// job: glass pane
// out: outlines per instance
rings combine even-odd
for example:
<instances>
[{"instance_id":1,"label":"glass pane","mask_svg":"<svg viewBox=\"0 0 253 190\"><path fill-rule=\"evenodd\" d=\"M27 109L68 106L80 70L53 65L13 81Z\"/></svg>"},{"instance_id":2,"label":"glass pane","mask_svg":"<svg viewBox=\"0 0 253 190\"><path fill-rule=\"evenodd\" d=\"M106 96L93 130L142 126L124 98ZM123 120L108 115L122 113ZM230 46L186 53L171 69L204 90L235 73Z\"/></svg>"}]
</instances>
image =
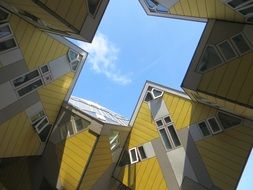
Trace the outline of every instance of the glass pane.
<instances>
[{"instance_id":1,"label":"glass pane","mask_svg":"<svg viewBox=\"0 0 253 190\"><path fill-rule=\"evenodd\" d=\"M45 116L44 111L40 111L40 112L32 116L31 119L32 123L33 123L44 116Z\"/></svg>"},{"instance_id":2,"label":"glass pane","mask_svg":"<svg viewBox=\"0 0 253 190\"><path fill-rule=\"evenodd\" d=\"M44 118L42 122L37 126L37 129L40 130L46 125L48 124L48 122L47 118Z\"/></svg>"},{"instance_id":3,"label":"glass pane","mask_svg":"<svg viewBox=\"0 0 253 190\"><path fill-rule=\"evenodd\" d=\"M33 71L18 78L13 81L14 86L16 87L20 86L20 85L25 83L39 76L39 74L38 70L34 70L36 71Z\"/></svg>"},{"instance_id":4,"label":"glass pane","mask_svg":"<svg viewBox=\"0 0 253 190\"><path fill-rule=\"evenodd\" d=\"M249 51L250 48L246 42L241 34L238 35L232 38L233 42L234 42L240 52L241 53L243 54L244 53L248 51Z\"/></svg>"},{"instance_id":5,"label":"glass pane","mask_svg":"<svg viewBox=\"0 0 253 190\"><path fill-rule=\"evenodd\" d=\"M0 21L6 20L8 17L8 13L4 11L1 9L0 10Z\"/></svg>"},{"instance_id":6,"label":"glass pane","mask_svg":"<svg viewBox=\"0 0 253 190\"><path fill-rule=\"evenodd\" d=\"M45 65L41 67L41 72L44 73L48 72L49 70L48 66L46 65Z\"/></svg>"},{"instance_id":7,"label":"glass pane","mask_svg":"<svg viewBox=\"0 0 253 190\"><path fill-rule=\"evenodd\" d=\"M233 7L235 8L235 7L239 6L244 3L251 1L249 0L233 0L228 3L228 4Z\"/></svg>"},{"instance_id":8,"label":"glass pane","mask_svg":"<svg viewBox=\"0 0 253 190\"><path fill-rule=\"evenodd\" d=\"M204 137L205 136L209 136L211 134L208 128L208 127L205 122L201 122L200 124L199 122L199 127Z\"/></svg>"},{"instance_id":9,"label":"glass pane","mask_svg":"<svg viewBox=\"0 0 253 190\"><path fill-rule=\"evenodd\" d=\"M208 121L212 130L214 133L221 130L220 129L220 128L217 122L214 118L210 118L212 119L208 119Z\"/></svg>"},{"instance_id":10,"label":"glass pane","mask_svg":"<svg viewBox=\"0 0 253 190\"><path fill-rule=\"evenodd\" d=\"M172 147L168 137L166 133L165 129L161 129L160 131L159 129L160 134L165 145L165 147L167 150L172 149Z\"/></svg>"},{"instance_id":11,"label":"glass pane","mask_svg":"<svg viewBox=\"0 0 253 190\"><path fill-rule=\"evenodd\" d=\"M133 149L129 152L131 152L132 161L136 161L137 159L137 158L136 154L135 149Z\"/></svg>"},{"instance_id":12,"label":"glass pane","mask_svg":"<svg viewBox=\"0 0 253 190\"><path fill-rule=\"evenodd\" d=\"M79 63L81 61L77 60L75 62L74 60L71 64L71 67L72 71L76 71Z\"/></svg>"},{"instance_id":13,"label":"glass pane","mask_svg":"<svg viewBox=\"0 0 253 190\"><path fill-rule=\"evenodd\" d=\"M69 49L68 56L70 62L74 60L78 57L78 54L75 52L71 50L70 51Z\"/></svg>"},{"instance_id":14,"label":"glass pane","mask_svg":"<svg viewBox=\"0 0 253 190\"><path fill-rule=\"evenodd\" d=\"M143 146L139 146L141 147L138 147L139 152L141 157L141 159L143 159L147 158L146 154L144 150Z\"/></svg>"},{"instance_id":15,"label":"glass pane","mask_svg":"<svg viewBox=\"0 0 253 190\"><path fill-rule=\"evenodd\" d=\"M226 60L229 60L235 57L236 57L236 55L231 46L226 40L225 42L224 42L220 44L219 43L219 47L224 56Z\"/></svg>"},{"instance_id":16,"label":"glass pane","mask_svg":"<svg viewBox=\"0 0 253 190\"><path fill-rule=\"evenodd\" d=\"M5 26L1 26L0 29L0 38L2 38L11 34L11 29L10 31L9 25L3 25Z\"/></svg>"},{"instance_id":17,"label":"glass pane","mask_svg":"<svg viewBox=\"0 0 253 190\"><path fill-rule=\"evenodd\" d=\"M202 72L212 68L220 64L222 64L222 61L214 47L210 46L206 46L208 47L206 48L203 55L202 56L198 66L198 71L202 71Z\"/></svg>"},{"instance_id":18,"label":"glass pane","mask_svg":"<svg viewBox=\"0 0 253 190\"><path fill-rule=\"evenodd\" d=\"M249 7L239 11L240 12L245 15L252 13L253 13L253 6Z\"/></svg>"},{"instance_id":19,"label":"glass pane","mask_svg":"<svg viewBox=\"0 0 253 190\"><path fill-rule=\"evenodd\" d=\"M67 124L67 129L70 136L74 134L74 131L72 126L70 122Z\"/></svg>"},{"instance_id":20,"label":"glass pane","mask_svg":"<svg viewBox=\"0 0 253 190\"><path fill-rule=\"evenodd\" d=\"M148 92L145 98L145 101L151 101L153 98L150 92Z\"/></svg>"},{"instance_id":21,"label":"glass pane","mask_svg":"<svg viewBox=\"0 0 253 190\"><path fill-rule=\"evenodd\" d=\"M173 141L176 147L180 146L181 144L178 137L173 125L170 125L169 127L168 125L168 129L172 138Z\"/></svg>"},{"instance_id":22,"label":"glass pane","mask_svg":"<svg viewBox=\"0 0 253 190\"><path fill-rule=\"evenodd\" d=\"M239 124L241 123L241 119L232 116L221 112L219 112L218 115L218 117L224 129L226 129Z\"/></svg>"},{"instance_id":23,"label":"glass pane","mask_svg":"<svg viewBox=\"0 0 253 190\"><path fill-rule=\"evenodd\" d=\"M38 80L25 87L19 90L18 89L18 93L20 97L23 96L28 93L34 90L43 85L42 80Z\"/></svg>"},{"instance_id":24,"label":"glass pane","mask_svg":"<svg viewBox=\"0 0 253 190\"><path fill-rule=\"evenodd\" d=\"M155 98L156 98L162 94L162 92L158 90L154 89L153 90L153 94Z\"/></svg>"},{"instance_id":25,"label":"glass pane","mask_svg":"<svg viewBox=\"0 0 253 190\"><path fill-rule=\"evenodd\" d=\"M14 39L12 38L5 41L1 42L0 43L0 52L10 49L16 47L16 43Z\"/></svg>"},{"instance_id":26,"label":"glass pane","mask_svg":"<svg viewBox=\"0 0 253 190\"><path fill-rule=\"evenodd\" d=\"M159 121L156 121L156 123L158 127L163 126L163 124L161 120L157 120Z\"/></svg>"},{"instance_id":27,"label":"glass pane","mask_svg":"<svg viewBox=\"0 0 253 190\"><path fill-rule=\"evenodd\" d=\"M167 123L170 123L171 122L171 118L169 116L165 118L164 117L164 121Z\"/></svg>"},{"instance_id":28,"label":"glass pane","mask_svg":"<svg viewBox=\"0 0 253 190\"><path fill-rule=\"evenodd\" d=\"M156 8L154 7L158 4L152 0L146 0L146 2L150 9L151 7L151 9Z\"/></svg>"},{"instance_id":29,"label":"glass pane","mask_svg":"<svg viewBox=\"0 0 253 190\"><path fill-rule=\"evenodd\" d=\"M85 128L83 126L82 124L82 120L80 119L75 119L75 123L77 131L79 131Z\"/></svg>"},{"instance_id":30,"label":"glass pane","mask_svg":"<svg viewBox=\"0 0 253 190\"><path fill-rule=\"evenodd\" d=\"M96 12L96 10L99 4L99 0L88 0L89 10L91 14L95 14Z\"/></svg>"},{"instance_id":31,"label":"glass pane","mask_svg":"<svg viewBox=\"0 0 253 190\"><path fill-rule=\"evenodd\" d=\"M50 130L52 126L53 125L47 125L39 135L40 138L42 142L45 142L46 141L49 134Z\"/></svg>"}]
</instances>

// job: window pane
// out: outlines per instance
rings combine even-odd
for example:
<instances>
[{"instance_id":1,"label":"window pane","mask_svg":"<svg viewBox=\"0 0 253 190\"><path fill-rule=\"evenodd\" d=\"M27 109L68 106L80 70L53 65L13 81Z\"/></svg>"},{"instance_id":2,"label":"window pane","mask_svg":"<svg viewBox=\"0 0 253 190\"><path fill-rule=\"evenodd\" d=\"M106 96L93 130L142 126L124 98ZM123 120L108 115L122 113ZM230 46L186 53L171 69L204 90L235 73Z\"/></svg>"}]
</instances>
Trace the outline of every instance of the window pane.
<instances>
[{"instance_id":1,"label":"window pane","mask_svg":"<svg viewBox=\"0 0 253 190\"><path fill-rule=\"evenodd\" d=\"M243 54L244 53L248 51L249 51L250 48L246 42L241 34L238 35L232 38L233 42L234 42L240 52L241 53Z\"/></svg>"},{"instance_id":2,"label":"window pane","mask_svg":"<svg viewBox=\"0 0 253 190\"><path fill-rule=\"evenodd\" d=\"M147 158L146 154L144 150L143 146L139 146L141 147L138 147L139 152L141 157L141 159L143 159Z\"/></svg>"},{"instance_id":3,"label":"window pane","mask_svg":"<svg viewBox=\"0 0 253 190\"><path fill-rule=\"evenodd\" d=\"M8 25L3 25L5 26L1 26L0 29L0 38L2 38L11 34L11 31Z\"/></svg>"},{"instance_id":4,"label":"window pane","mask_svg":"<svg viewBox=\"0 0 253 190\"><path fill-rule=\"evenodd\" d=\"M5 41L1 42L0 43L0 52L10 49L16 47L16 43L14 39L12 38Z\"/></svg>"},{"instance_id":5,"label":"window pane","mask_svg":"<svg viewBox=\"0 0 253 190\"><path fill-rule=\"evenodd\" d=\"M229 60L235 57L236 57L236 55L231 46L226 40L225 42L224 42L220 44L219 43L219 47L224 56L226 60Z\"/></svg>"},{"instance_id":6,"label":"window pane","mask_svg":"<svg viewBox=\"0 0 253 190\"><path fill-rule=\"evenodd\" d=\"M156 98L160 96L161 96L162 92L158 90L154 89L153 90L153 94L155 98Z\"/></svg>"},{"instance_id":7,"label":"window pane","mask_svg":"<svg viewBox=\"0 0 253 190\"><path fill-rule=\"evenodd\" d=\"M25 83L39 76L39 74L38 70L34 70L36 71L33 71L18 78L13 81L14 86L16 87L20 86L20 85Z\"/></svg>"},{"instance_id":8,"label":"window pane","mask_svg":"<svg viewBox=\"0 0 253 190\"><path fill-rule=\"evenodd\" d=\"M0 8L0 21L6 20L7 19L9 14Z\"/></svg>"},{"instance_id":9,"label":"window pane","mask_svg":"<svg viewBox=\"0 0 253 190\"><path fill-rule=\"evenodd\" d=\"M50 130L52 126L53 125L47 125L39 135L40 138L42 142L45 142L49 134Z\"/></svg>"},{"instance_id":10,"label":"window pane","mask_svg":"<svg viewBox=\"0 0 253 190\"><path fill-rule=\"evenodd\" d=\"M44 73L48 72L49 70L48 66L46 65L45 65L41 67L41 72Z\"/></svg>"},{"instance_id":11,"label":"window pane","mask_svg":"<svg viewBox=\"0 0 253 190\"><path fill-rule=\"evenodd\" d=\"M214 133L220 131L221 130L217 122L214 118L210 118L212 119L208 119L208 121L212 130Z\"/></svg>"},{"instance_id":12,"label":"window pane","mask_svg":"<svg viewBox=\"0 0 253 190\"><path fill-rule=\"evenodd\" d=\"M76 59L77 59L78 55L79 54L73 51L74 50L69 50L68 55L68 57L70 62Z\"/></svg>"},{"instance_id":13,"label":"window pane","mask_svg":"<svg viewBox=\"0 0 253 190\"><path fill-rule=\"evenodd\" d=\"M204 137L205 136L209 136L211 134L208 128L208 127L205 122L202 122L198 124L201 131Z\"/></svg>"},{"instance_id":14,"label":"window pane","mask_svg":"<svg viewBox=\"0 0 253 190\"><path fill-rule=\"evenodd\" d=\"M166 133L165 129L163 129L159 130L160 133L163 141L165 145L165 147L167 150L172 149L172 147L168 137Z\"/></svg>"},{"instance_id":15,"label":"window pane","mask_svg":"<svg viewBox=\"0 0 253 190\"><path fill-rule=\"evenodd\" d=\"M203 55L202 56L198 66L198 71L202 71L202 72L214 67L220 64L222 64L222 61L214 47L210 46L206 46L208 47L206 48Z\"/></svg>"},{"instance_id":16,"label":"window pane","mask_svg":"<svg viewBox=\"0 0 253 190\"><path fill-rule=\"evenodd\" d=\"M131 149L133 150L130 150L132 159L132 161L136 161L137 159L136 153L135 149Z\"/></svg>"},{"instance_id":17,"label":"window pane","mask_svg":"<svg viewBox=\"0 0 253 190\"><path fill-rule=\"evenodd\" d=\"M220 112L218 114L219 121L220 120L222 125L224 129L226 129L239 124L241 123L241 119L237 118L227 114Z\"/></svg>"},{"instance_id":18,"label":"window pane","mask_svg":"<svg viewBox=\"0 0 253 190\"><path fill-rule=\"evenodd\" d=\"M38 80L25 87L19 90L18 89L18 93L20 97L25 95L26 94L34 90L43 85L42 81L40 80Z\"/></svg>"},{"instance_id":19,"label":"window pane","mask_svg":"<svg viewBox=\"0 0 253 190\"><path fill-rule=\"evenodd\" d=\"M251 0L233 0L228 3L228 4L233 7L235 8L236 7L246 2L249 2Z\"/></svg>"},{"instance_id":20,"label":"window pane","mask_svg":"<svg viewBox=\"0 0 253 190\"><path fill-rule=\"evenodd\" d=\"M157 120L159 121L156 121L156 123L158 127L163 126L163 124L161 120Z\"/></svg>"},{"instance_id":21,"label":"window pane","mask_svg":"<svg viewBox=\"0 0 253 190\"><path fill-rule=\"evenodd\" d=\"M170 123L171 122L171 118L169 116L165 118L164 117L164 121L167 123Z\"/></svg>"},{"instance_id":22,"label":"window pane","mask_svg":"<svg viewBox=\"0 0 253 190\"><path fill-rule=\"evenodd\" d=\"M44 126L48 124L48 122L47 118L44 118L42 122L37 126L37 130L40 131Z\"/></svg>"},{"instance_id":23,"label":"window pane","mask_svg":"<svg viewBox=\"0 0 253 190\"><path fill-rule=\"evenodd\" d=\"M36 114L31 117L31 122L33 123L44 116L45 116L44 111L40 111L40 112Z\"/></svg>"},{"instance_id":24,"label":"window pane","mask_svg":"<svg viewBox=\"0 0 253 190\"><path fill-rule=\"evenodd\" d=\"M173 125L169 125L171 126L168 126L168 129L172 138L173 141L176 147L181 145L181 144L175 130Z\"/></svg>"},{"instance_id":25,"label":"window pane","mask_svg":"<svg viewBox=\"0 0 253 190\"><path fill-rule=\"evenodd\" d=\"M153 98L150 92L148 92L145 98L145 102L146 100L147 102L152 100Z\"/></svg>"},{"instance_id":26,"label":"window pane","mask_svg":"<svg viewBox=\"0 0 253 190\"><path fill-rule=\"evenodd\" d=\"M91 14L95 14L96 12L96 10L99 4L99 0L88 0L89 10Z\"/></svg>"},{"instance_id":27,"label":"window pane","mask_svg":"<svg viewBox=\"0 0 253 190\"><path fill-rule=\"evenodd\" d=\"M245 15L252 13L253 13L253 6L249 7L239 11L240 12Z\"/></svg>"},{"instance_id":28,"label":"window pane","mask_svg":"<svg viewBox=\"0 0 253 190\"><path fill-rule=\"evenodd\" d=\"M70 136L74 134L74 131L72 126L70 122L67 124L67 129Z\"/></svg>"}]
</instances>

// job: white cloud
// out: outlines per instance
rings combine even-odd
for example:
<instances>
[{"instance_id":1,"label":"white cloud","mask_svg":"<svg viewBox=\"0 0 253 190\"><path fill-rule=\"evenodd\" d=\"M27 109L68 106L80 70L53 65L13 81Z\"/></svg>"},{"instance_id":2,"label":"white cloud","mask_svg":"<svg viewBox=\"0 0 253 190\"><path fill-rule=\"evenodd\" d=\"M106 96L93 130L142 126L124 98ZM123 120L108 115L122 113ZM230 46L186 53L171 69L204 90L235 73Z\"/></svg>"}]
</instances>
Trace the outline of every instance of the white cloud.
<instances>
[{"instance_id":1,"label":"white cloud","mask_svg":"<svg viewBox=\"0 0 253 190\"><path fill-rule=\"evenodd\" d=\"M118 67L117 62L118 58L119 50L105 35L101 33L97 33L93 40L91 44L88 43L78 42L78 45L82 48L88 52L89 52L88 61L91 65L91 67L94 72L103 74L109 79L119 84L124 85L131 83L131 78L130 80L129 74L122 74L121 70Z\"/></svg>"}]
</instances>

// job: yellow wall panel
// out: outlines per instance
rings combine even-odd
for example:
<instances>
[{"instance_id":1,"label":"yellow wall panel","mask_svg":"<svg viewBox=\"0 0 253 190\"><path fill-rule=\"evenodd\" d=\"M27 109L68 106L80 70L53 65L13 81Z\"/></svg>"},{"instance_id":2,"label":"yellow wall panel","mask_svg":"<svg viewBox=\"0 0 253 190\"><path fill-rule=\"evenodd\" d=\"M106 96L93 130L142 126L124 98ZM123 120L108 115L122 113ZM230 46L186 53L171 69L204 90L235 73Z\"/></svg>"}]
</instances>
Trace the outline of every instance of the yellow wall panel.
<instances>
[{"instance_id":1,"label":"yellow wall panel","mask_svg":"<svg viewBox=\"0 0 253 190\"><path fill-rule=\"evenodd\" d=\"M142 144L158 137L159 137L155 124L152 118L151 112L148 106L148 104L143 102L140 108L135 121L131 132L129 144L129 148Z\"/></svg>"},{"instance_id":2,"label":"yellow wall panel","mask_svg":"<svg viewBox=\"0 0 253 190\"><path fill-rule=\"evenodd\" d=\"M87 170L86 170L80 186L80 189L85 190L91 189L92 187L104 172L111 166L112 162L112 153L110 147L109 138L106 136L100 136L97 143L95 148L88 166Z\"/></svg>"},{"instance_id":3,"label":"yellow wall panel","mask_svg":"<svg viewBox=\"0 0 253 190\"><path fill-rule=\"evenodd\" d=\"M59 172L61 183L64 189L68 190L69 189L76 189L82 176L85 167L88 162L89 157L95 144L96 140L96 136L89 132L89 130L87 130L75 135L68 138L67 138L65 142L62 142L57 145L59 161L61 163L60 166L60 170ZM82 145L86 145L85 147Z\"/></svg>"},{"instance_id":4,"label":"yellow wall panel","mask_svg":"<svg viewBox=\"0 0 253 190\"><path fill-rule=\"evenodd\" d=\"M197 142L197 147L211 177L213 181L219 188L224 189L235 189L238 180L244 167L245 162L248 154L252 146L253 140L253 128L244 126L242 123L241 125L230 129L225 131L220 134L205 139Z\"/></svg>"},{"instance_id":5,"label":"yellow wall panel","mask_svg":"<svg viewBox=\"0 0 253 190\"><path fill-rule=\"evenodd\" d=\"M118 178L121 181L127 186L131 188L132 189L141 190L145 189L146 190L151 190L159 188L159 190L165 189L169 189L166 185L165 181L162 174L159 164L156 158L152 158L141 162L139 162L136 164L130 165L123 167Z\"/></svg>"}]
</instances>

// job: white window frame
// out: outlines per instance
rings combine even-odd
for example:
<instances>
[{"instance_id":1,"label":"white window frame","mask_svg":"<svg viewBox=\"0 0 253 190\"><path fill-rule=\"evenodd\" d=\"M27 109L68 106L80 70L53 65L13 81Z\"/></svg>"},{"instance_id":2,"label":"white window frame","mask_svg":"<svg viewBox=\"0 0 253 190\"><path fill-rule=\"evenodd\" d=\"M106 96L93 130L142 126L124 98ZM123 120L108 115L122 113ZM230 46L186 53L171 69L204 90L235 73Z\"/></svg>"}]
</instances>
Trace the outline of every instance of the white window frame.
<instances>
[{"instance_id":1,"label":"white window frame","mask_svg":"<svg viewBox=\"0 0 253 190\"><path fill-rule=\"evenodd\" d=\"M36 79L29 82L30 83L25 83L28 84L23 86L22 84L22 88L20 85L20 87L15 89L16 94L18 98L19 99L27 95L32 93L33 92L37 90L44 85L44 82L42 78L36 78ZM18 91L28 86L34 82L36 82L40 80L42 83L42 85L36 88L21 96L22 95L19 95Z\"/></svg>"},{"instance_id":2,"label":"white window frame","mask_svg":"<svg viewBox=\"0 0 253 190\"><path fill-rule=\"evenodd\" d=\"M235 9L239 12L239 13L245 17L247 17L253 13L251 13L245 15L240 12L240 11L248 8L253 7L253 4L249 4L253 2L253 0L250 1L246 3L244 3Z\"/></svg>"},{"instance_id":3,"label":"white window frame","mask_svg":"<svg viewBox=\"0 0 253 190\"><path fill-rule=\"evenodd\" d=\"M0 7L0 11L1 9L2 11L7 13L8 15L6 19L1 21L0 22L0 23L7 22L9 20L10 16L9 10L8 12L7 10L2 8L3 7Z\"/></svg>"},{"instance_id":4,"label":"white window frame","mask_svg":"<svg viewBox=\"0 0 253 190\"><path fill-rule=\"evenodd\" d=\"M217 45L216 43L216 46L223 58L223 60L228 61L230 61L238 57L239 56L238 52L233 48L235 48L231 43L229 40L225 40L221 42L220 41ZM235 55L236 56L229 59L226 59L225 55L223 53L221 47L220 49L220 45L224 43L225 42L227 42L231 48Z\"/></svg>"},{"instance_id":5,"label":"white window frame","mask_svg":"<svg viewBox=\"0 0 253 190\"><path fill-rule=\"evenodd\" d=\"M198 61L198 64L196 66L195 72L196 71L199 73L205 73L218 67L224 64L225 61L224 61L223 57L220 53L215 45L211 44L207 44L204 49ZM198 69L200 61L205 52L208 47L213 47L218 56L221 60L221 64L219 64L211 68L207 69L204 71L200 71L199 67Z\"/></svg>"},{"instance_id":6,"label":"white window frame","mask_svg":"<svg viewBox=\"0 0 253 190\"><path fill-rule=\"evenodd\" d=\"M133 148L132 148L128 150L130 159L130 163L133 164L139 162L139 156L138 158L137 148L135 147ZM136 160L133 160L131 152L131 150L134 150L134 152L136 156Z\"/></svg>"},{"instance_id":7,"label":"white window frame","mask_svg":"<svg viewBox=\"0 0 253 190\"><path fill-rule=\"evenodd\" d=\"M204 136L204 138L212 136L212 134L213 134L211 129L210 128L210 127L207 122L208 121L203 120L205 121L198 122L198 128L203 138ZM206 136L204 135L201 129L199 124L201 123L204 122L205 123L210 134Z\"/></svg>"},{"instance_id":8,"label":"white window frame","mask_svg":"<svg viewBox=\"0 0 253 190\"><path fill-rule=\"evenodd\" d=\"M147 154L143 145L139 146L138 145L137 150L138 154L141 161L144 160L148 159L148 158ZM142 158L141 154L139 150L140 147L143 147L144 152L146 156L146 158Z\"/></svg>"},{"instance_id":9,"label":"white window frame","mask_svg":"<svg viewBox=\"0 0 253 190\"><path fill-rule=\"evenodd\" d=\"M206 119L207 122L206 122L208 125L212 133L213 134L217 134L223 131L223 129L220 124L216 117L211 117ZM219 130L215 132L213 130L209 122L210 119L215 119L216 122L219 128Z\"/></svg>"},{"instance_id":10,"label":"white window frame","mask_svg":"<svg viewBox=\"0 0 253 190\"><path fill-rule=\"evenodd\" d=\"M48 127L49 122L47 116L46 116L42 118L40 122L39 122L34 126L38 134L40 134L46 127L47 125ZM43 126L41 129L38 129L38 127L43 121L47 120L47 123L44 125Z\"/></svg>"},{"instance_id":11,"label":"white window frame","mask_svg":"<svg viewBox=\"0 0 253 190\"><path fill-rule=\"evenodd\" d=\"M147 90L147 91L144 98L144 102L148 102L153 100L156 99L157 99L163 96L164 92L164 91L157 89L158 88L151 87L151 90ZM148 93L150 93L152 98L152 100L147 101L145 100ZM160 93L162 94L156 97L155 96L153 91L155 90L162 92Z\"/></svg>"},{"instance_id":12,"label":"white window frame","mask_svg":"<svg viewBox=\"0 0 253 190\"><path fill-rule=\"evenodd\" d=\"M166 150L169 151L176 149L182 146L181 140L180 139L178 135L175 127L171 117L170 115L167 115L163 117L156 120L155 121L157 128L158 131L161 139L162 139L163 144ZM166 134L170 143L172 147L171 149L167 149L165 145L165 143L160 133L161 128L162 129L165 129ZM180 145L178 146L176 146L173 139L171 134L170 133L168 129L169 126L171 126L171 124L174 129L178 139L180 143ZM165 122L165 118L168 117L169 117L171 121L168 123ZM158 126L157 123L157 121L162 121L163 125L162 126Z\"/></svg>"},{"instance_id":13,"label":"white window frame","mask_svg":"<svg viewBox=\"0 0 253 190\"><path fill-rule=\"evenodd\" d=\"M81 58L82 59L79 53L72 49L69 49L67 54L68 58L71 71L75 72L76 71L79 66L81 62ZM77 54L77 57L75 59L71 60L70 55L69 55L71 51ZM78 61L76 68L76 69L73 69L73 63L75 62Z\"/></svg>"},{"instance_id":14,"label":"white window frame","mask_svg":"<svg viewBox=\"0 0 253 190\"><path fill-rule=\"evenodd\" d=\"M237 33L236 35L231 36L231 38L230 39L232 44L238 53L240 55L244 55L248 53L252 49L251 45L246 37L243 32L239 32L241 33ZM234 41L233 38L237 36L238 36L241 35L244 40L249 47L249 50L243 53L241 53Z\"/></svg>"}]
</instances>

